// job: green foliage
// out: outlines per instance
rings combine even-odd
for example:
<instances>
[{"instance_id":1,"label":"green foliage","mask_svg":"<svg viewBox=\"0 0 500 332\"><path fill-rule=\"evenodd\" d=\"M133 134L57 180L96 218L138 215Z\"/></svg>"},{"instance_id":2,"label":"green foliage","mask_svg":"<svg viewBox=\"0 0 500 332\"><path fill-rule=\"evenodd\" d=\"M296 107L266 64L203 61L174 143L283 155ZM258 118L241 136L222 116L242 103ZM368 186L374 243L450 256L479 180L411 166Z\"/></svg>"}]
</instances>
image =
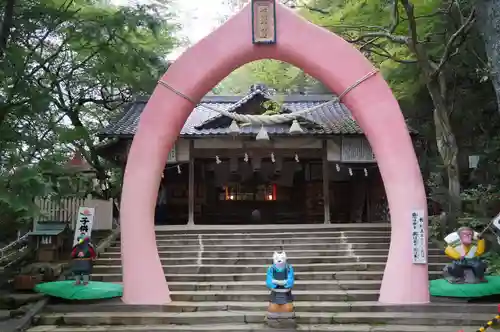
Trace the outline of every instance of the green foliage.
<instances>
[{"instance_id":1,"label":"green foliage","mask_svg":"<svg viewBox=\"0 0 500 332\"><path fill-rule=\"evenodd\" d=\"M466 205L465 212L478 217L491 217L497 213L498 213L498 202L500 202L500 190L495 186L491 185L485 186L480 184L478 186L464 190L462 194L462 200Z\"/></svg>"},{"instance_id":2,"label":"green foliage","mask_svg":"<svg viewBox=\"0 0 500 332\"><path fill-rule=\"evenodd\" d=\"M490 274L495 275L500 275L500 253L495 251L490 251L481 257L485 260L484 261L488 264L488 269Z\"/></svg>"},{"instance_id":3,"label":"green foliage","mask_svg":"<svg viewBox=\"0 0 500 332\"><path fill-rule=\"evenodd\" d=\"M217 94L230 95L242 95L247 94L250 86L257 83L264 84L279 93L293 93L304 89L305 87L312 88L318 92L326 91L321 83L306 74L300 69L287 63L280 61L267 59L252 62L237 69L217 85L213 92Z\"/></svg>"},{"instance_id":4,"label":"green foliage","mask_svg":"<svg viewBox=\"0 0 500 332\"><path fill-rule=\"evenodd\" d=\"M100 1L84 0L51 0L39 2L29 0L16 2L16 11L10 31L1 30L7 41L5 53L0 55L0 97L0 221L2 225L22 222L36 217L39 212L34 202L34 197L49 196L54 197L93 194L107 198L116 193L119 179L110 178L108 170L114 167L99 156L96 149L96 131L108 123L119 111L122 104L141 95L150 93L159 77L169 67L164 57L178 44L175 35L179 25L171 23L173 16L169 9L169 3L164 0L161 12L155 6L116 7ZM104 189L96 188L88 177L77 174L69 173L65 165L75 150L80 151L96 171L96 175ZM5 21L7 14L1 6L0 14Z\"/></svg>"},{"instance_id":5,"label":"green foliage","mask_svg":"<svg viewBox=\"0 0 500 332\"><path fill-rule=\"evenodd\" d=\"M320 9L321 11L304 9L302 13L309 20L338 34L348 40L354 41L364 34L383 32L390 34L404 36L408 35L408 26L405 22L394 27L392 2L383 0L352 0L341 2L334 0L307 0L308 8ZM387 38L375 37L371 40L354 44L379 68L398 99L413 99L422 86L423 82L420 76L420 71L416 63L400 63L415 60L415 57L407 45L396 43ZM445 38L437 32L443 29L443 20L434 13L444 5L440 0L418 0L413 2L418 20L418 35L420 40L425 40L431 55L436 55L441 52L445 43ZM408 21L404 15L400 14L398 22ZM405 12L399 4L399 13Z\"/></svg>"}]
</instances>

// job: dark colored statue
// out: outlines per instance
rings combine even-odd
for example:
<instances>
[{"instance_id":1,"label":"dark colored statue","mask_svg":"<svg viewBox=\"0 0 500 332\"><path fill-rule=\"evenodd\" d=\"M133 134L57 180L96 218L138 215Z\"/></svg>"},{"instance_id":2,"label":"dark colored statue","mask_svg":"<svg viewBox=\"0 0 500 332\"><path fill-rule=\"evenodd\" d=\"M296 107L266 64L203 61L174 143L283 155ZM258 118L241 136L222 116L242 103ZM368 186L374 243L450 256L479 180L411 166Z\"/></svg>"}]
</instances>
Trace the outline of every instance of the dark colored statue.
<instances>
[{"instance_id":1,"label":"dark colored statue","mask_svg":"<svg viewBox=\"0 0 500 332\"><path fill-rule=\"evenodd\" d=\"M93 245L92 244L89 237L85 236L78 239L78 243L74 246L71 255L72 261L72 271L74 275L76 280L75 285L79 285L83 283L83 285L88 285L92 271L93 265L97 255Z\"/></svg>"}]
</instances>

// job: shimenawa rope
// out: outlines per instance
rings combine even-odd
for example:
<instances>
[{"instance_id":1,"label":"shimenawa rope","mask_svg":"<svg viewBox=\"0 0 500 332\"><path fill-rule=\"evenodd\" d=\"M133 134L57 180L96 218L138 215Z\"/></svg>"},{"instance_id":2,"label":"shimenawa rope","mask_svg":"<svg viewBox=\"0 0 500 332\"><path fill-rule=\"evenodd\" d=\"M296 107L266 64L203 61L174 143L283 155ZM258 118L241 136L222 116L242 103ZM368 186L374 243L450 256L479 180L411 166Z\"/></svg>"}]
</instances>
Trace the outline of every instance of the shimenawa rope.
<instances>
[{"instance_id":1,"label":"shimenawa rope","mask_svg":"<svg viewBox=\"0 0 500 332\"><path fill-rule=\"evenodd\" d=\"M174 88L164 81L159 79L158 83L170 90L179 96L198 106L228 117L238 122L261 125L267 125L285 123L296 119L306 114L314 111L328 105L339 101L348 93L365 81L378 73L378 69L375 69L359 79L345 90L339 96L334 98L331 100L311 108L292 113L269 115L253 115L241 114L218 109L208 106L205 104L200 104L188 96Z\"/></svg>"}]
</instances>

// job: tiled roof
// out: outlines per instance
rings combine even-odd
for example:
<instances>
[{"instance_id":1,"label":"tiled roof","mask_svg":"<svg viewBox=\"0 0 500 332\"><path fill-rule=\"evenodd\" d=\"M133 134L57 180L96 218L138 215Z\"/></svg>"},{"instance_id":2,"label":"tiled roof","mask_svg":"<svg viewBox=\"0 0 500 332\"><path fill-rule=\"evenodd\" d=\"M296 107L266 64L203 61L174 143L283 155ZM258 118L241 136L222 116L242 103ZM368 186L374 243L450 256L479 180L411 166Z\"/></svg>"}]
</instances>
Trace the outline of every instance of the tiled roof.
<instances>
[{"instance_id":1,"label":"tiled roof","mask_svg":"<svg viewBox=\"0 0 500 332\"><path fill-rule=\"evenodd\" d=\"M206 96L189 116L179 135L191 137L225 135L229 134L229 128L225 126L213 128L205 128L207 123L223 117L218 113L203 106L219 110L225 110L229 112L237 111L241 106L259 94L269 99L273 97L258 89L243 97L233 96ZM362 130L354 120L345 105L335 101L303 116L300 122L304 133L299 135L338 135L363 134ZM134 102L126 106L122 115L113 123L101 131L100 137L134 136L140 116L147 102L147 100ZM288 95L282 100L284 112L298 112L324 103L334 98L334 95ZM270 135L289 135L290 123L277 125L265 126ZM260 126L242 126L240 135L255 135L260 130Z\"/></svg>"}]
</instances>

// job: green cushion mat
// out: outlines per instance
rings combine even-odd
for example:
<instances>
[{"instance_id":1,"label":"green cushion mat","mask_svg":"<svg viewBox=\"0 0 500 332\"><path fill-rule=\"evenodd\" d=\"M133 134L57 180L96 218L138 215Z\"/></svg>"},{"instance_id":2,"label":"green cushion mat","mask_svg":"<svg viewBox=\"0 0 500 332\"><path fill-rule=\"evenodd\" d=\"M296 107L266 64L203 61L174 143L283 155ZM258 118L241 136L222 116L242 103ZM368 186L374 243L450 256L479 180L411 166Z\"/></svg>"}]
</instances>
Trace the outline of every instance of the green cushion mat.
<instances>
[{"instance_id":1,"label":"green cushion mat","mask_svg":"<svg viewBox=\"0 0 500 332\"><path fill-rule=\"evenodd\" d=\"M430 292L431 296L442 297L472 298L477 298L500 294L500 276L487 276L486 278L489 282L474 284L453 284L444 279L439 279L430 281Z\"/></svg>"},{"instance_id":2,"label":"green cushion mat","mask_svg":"<svg viewBox=\"0 0 500 332\"><path fill-rule=\"evenodd\" d=\"M88 285L75 285L73 280L68 280L64 281L60 281L43 283L37 285L34 290L39 293L45 294L51 296L71 300L84 300L107 299L117 297L121 297L123 293L123 286L120 284L100 282L95 282L91 281Z\"/></svg>"}]
</instances>

